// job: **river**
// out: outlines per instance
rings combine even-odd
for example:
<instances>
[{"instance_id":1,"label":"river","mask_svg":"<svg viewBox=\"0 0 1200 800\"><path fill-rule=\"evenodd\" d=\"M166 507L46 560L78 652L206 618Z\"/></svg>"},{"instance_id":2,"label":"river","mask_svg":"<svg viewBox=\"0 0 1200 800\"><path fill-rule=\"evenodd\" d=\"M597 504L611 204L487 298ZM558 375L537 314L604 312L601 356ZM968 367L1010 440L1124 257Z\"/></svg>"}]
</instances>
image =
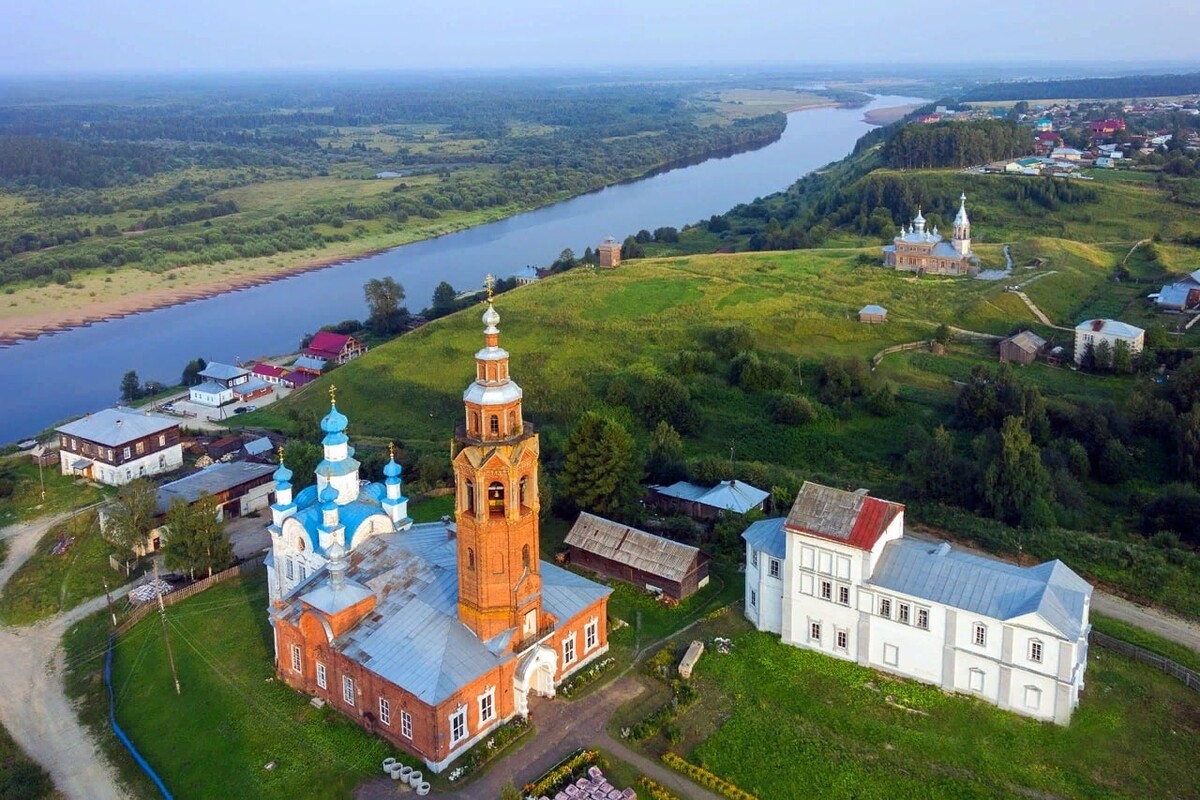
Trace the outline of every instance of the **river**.
<instances>
[{"instance_id":1,"label":"river","mask_svg":"<svg viewBox=\"0 0 1200 800\"><path fill-rule=\"evenodd\" d=\"M295 350L301 336L324 325L366 316L362 286L369 278L392 276L405 287L410 308L429 306L434 287L444 279L460 290L480 286L486 273L509 276L527 265L549 265L566 246L578 253L611 235L621 239L637 230L688 224L784 188L809 171L844 157L870 126L861 119L866 110L921 103L919 98L879 96L863 109L819 108L792 113L781 139L763 148L707 161L605 189L524 214L437 238L404 245L372 256L234 292L41 337L0 349L0 385L8 387L0 424L0 443L18 440L68 417L101 408L117 400L122 374L133 368L141 378L175 383L186 363L194 357L227 362Z\"/></svg>"}]
</instances>

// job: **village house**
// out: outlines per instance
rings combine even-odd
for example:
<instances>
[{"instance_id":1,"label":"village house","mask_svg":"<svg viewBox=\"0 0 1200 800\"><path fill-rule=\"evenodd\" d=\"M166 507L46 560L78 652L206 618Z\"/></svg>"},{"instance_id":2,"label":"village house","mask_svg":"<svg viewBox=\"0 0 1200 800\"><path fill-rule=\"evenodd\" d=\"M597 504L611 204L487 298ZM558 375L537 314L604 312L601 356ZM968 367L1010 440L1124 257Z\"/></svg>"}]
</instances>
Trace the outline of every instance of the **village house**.
<instances>
[{"instance_id":1,"label":"village house","mask_svg":"<svg viewBox=\"0 0 1200 800\"><path fill-rule=\"evenodd\" d=\"M170 471L181 466L183 462L178 421L162 416L123 407L103 410L57 428L59 442L61 474L79 476L110 485L122 485L134 479Z\"/></svg>"},{"instance_id":2,"label":"village house","mask_svg":"<svg viewBox=\"0 0 1200 800\"><path fill-rule=\"evenodd\" d=\"M254 398L270 394L272 390L268 383L245 368L216 362L211 362L198 374L204 381L189 389L189 398L192 402L214 408L237 402L244 402Z\"/></svg>"},{"instance_id":3,"label":"village house","mask_svg":"<svg viewBox=\"0 0 1200 800\"><path fill-rule=\"evenodd\" d=\"M695 519L704 521L716 519L723 512L745 514L752 510L762 510L769 493L738 480L721 481L715 486L707 488L682 480L669 486L652 486L647 501L649 505L667 514L680 513Z\"/></svg>"},{"instance_id":4,"label":"village house","mask_svg":"<svg viewBox=\"0 0 1200 800\"><path fill-rule=\"evenodd\" d=\"M306 355L302 355L295 360L293 364L293 371L291 374L294 385L302 385L294 379L301 375L307 375L313 378L319 377L323 372L328 362L324 359Z\"/></svg>"},{"instance_id":5,"label":"village house","mask_svg":"<svg viewBox=\"0 0 1200 800\"><path fill-rule=\"evenodd\" d=\"M926 221L919 209L911 228L904 227L891 245L883 247L885 265L898 270L912 271L921 274L963 275L972 274L978 270L978 261L971 248L970 222L965 207L965 192L960 198L960 207L954 220L953 239L947 243L936 230L925 231Z\"/></svg>"},{"instance_id":6,"label":"village house","mask_svg":"<svg viewBox=\"0 0 1200 800\"><path fill-rule=\"evenodd\" d=\"M1127 348L1131 357L1143 351L1145 333L1143 329L1116 320L1106 319L1090 319L1080 323L1075 327L1074 360L1077 365L1082 363L1089 348L1093 351L1103 343L1107 343L1110 353L1115 352L1118 345L1123 343Z\"/></svg>"},{"instance_id":7,"label":"village house","mask_svg":"<svg viewBox=\"0 0 1200 800\"><path fill-rule=\"evenodd\" d=\"M246 462L229 462L213 464L187 476L160 486L156 493L158 514L165 514L174 501L180 500L193 505L201 496L209 496L215 500L217 517L221 520L240 516L266 508L271 504L274 488L271 478L275 465Z\"/></svg>"},{"instance_id":8,"label":"village house","mask_svg":"<svg viewBox=\"0 0 1200 800\"><path fill-rule=\"evenodd\" d=\"M339 365L345 364L367 352L368 348L349 334L339 334L327 331L321 331L315 335L304 351L305 356L319 359Z\"/></svg>"},{"instance_id":9,"label":"village house","mask_svg":"<svg viewBox=\"0 0 1200 800\"><path fill-rule=\"evenodd\" d=\"M685 599L709 583L709 559L698 548L582 511L564 542L569 547L569 559L571 564L632 585L656 595L663 595L675 601Z\"/></svg>"},{"instance_id":10,"label":"village house","mask_svg":"<svg viewBox=\"0 0 1200 800\"><path fill-rule=\"evenodd\" d=\"M905 538L903 505L871 497L863 490L849 492L806 482L787 517L760 521L746 529L745 615L758 629L780 634L782 642L977 697L1012 712L1066 725L1077 706L1087 666L1091 586L1058 560L1026 568L954 550L950 545Z\"/></svg>"},{"instance_id":11,"label":"village house","mask_svg":"<svg viewBox=\"0 0 1200 800\"><path fill-rule=\"evenodd\" d=\"M277 470L267 571L277 675L290 686L322 700L396 746L423 759L437 773L508 719L528 714L530 694L551 698L562 681L607 651L607 599L612 590L539 559L539 436L522 414L523 391L508 375L508 353L499 346L498 315L490 303L484 315L484 347L476 353L476 378L464 392L464 417L451 446L455 489L455 521L415 525L407 517L398 466L393 458L384 466L385 484L362 484L346 432L348 421L333 402L322 422L324 458L315 470L316 484L292 498L291 472L282 462Z\"/></svg>"},{"instance_id":12,"label":"village house","mask_svg":"<svg viewBox=\"0 0 1200 800\"><path fill-rule=\"evenodd\" d=\"M251 374L268 384L290 388L293 385L287 379L288 372L285 368L261 362L259 362L251 369Z\"/></svg>"},{"instance_id":13,"label":"village house","mask_svg":"<svg viewBox=\"0 0 1200 800\"><path fill-rule=\"evenodd\" d=\"M1159 309L1173 311L1186 311L1200 306L1200 268L1190 273L1178 281L1163 286L1155 299L1155 303Z\"/></svg>"},{"instance_id":14,"label":"village house","mask_svg":"<svg viewBox=\"0 0 1200 800\"><path fill-rule=\"evenodd\" d=\"M1033 363L1046 345L1046 341L1030 331L1022 331L999 342L999 361L1004 362L1014 362L1026 365Z\"/></svg>"}]
</instances>

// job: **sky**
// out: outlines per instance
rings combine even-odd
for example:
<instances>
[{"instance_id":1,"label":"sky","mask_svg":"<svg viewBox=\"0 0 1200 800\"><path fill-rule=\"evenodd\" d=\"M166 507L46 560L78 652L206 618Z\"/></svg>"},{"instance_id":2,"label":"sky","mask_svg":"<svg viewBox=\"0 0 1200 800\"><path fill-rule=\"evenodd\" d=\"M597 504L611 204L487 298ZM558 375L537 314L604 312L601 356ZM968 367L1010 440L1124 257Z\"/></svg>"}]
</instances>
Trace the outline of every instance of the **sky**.
<instances>
[{"instance_id":1,"label":"sky","mask_svg":"<svg viewBox=\"0 0 1200 800\"><path fill-rule=\"evenodd\" d=\"M1049 61L1200 62L1200 2L1196 0L1102 0L1058 5L1040 0L963 0L929 3L888 0L601 0L135 0L0 0L0 74L147 73L394 69L515 69L527 67L691 66L785 64L957 63Z\"/></svg>"}]
</instances>

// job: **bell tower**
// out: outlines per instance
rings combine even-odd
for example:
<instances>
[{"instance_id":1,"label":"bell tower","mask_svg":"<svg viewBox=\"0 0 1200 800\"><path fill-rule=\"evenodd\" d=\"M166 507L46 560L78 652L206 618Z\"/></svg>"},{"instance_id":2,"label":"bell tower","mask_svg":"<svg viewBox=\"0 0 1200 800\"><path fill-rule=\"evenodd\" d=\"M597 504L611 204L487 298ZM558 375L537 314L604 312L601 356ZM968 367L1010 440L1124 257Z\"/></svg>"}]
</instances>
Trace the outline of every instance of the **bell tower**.
<instances>
[{"instance_id":1,"label":"bell tower","mask_svg":"<svg viewBox=\"0 0 1200 800\"><path fill-rule=\"evenodd\" d=\"M970 233L970 221L965 206L965 191L960 198L960 207L954 220L954 228L952 245L959 254L965 256L971 254Z\"/></svg>"},{"instance_id":2,"label":"bell tower","mask_svg":"<svg viewBox=\"0 0 1200 800\"><path fill-rule=\"evenodd\" d=\"M539 442L537 434L522 420L522 390L509 376L509 354L499 346L499 316L492 304L490 275L488 307L483 316L485 346L476 353L476 379L464 390L464 424L457 428L451 449L456 491L455 514L457 526L458 618L485 642L507 631L515 631L514 644L528 640L555 622L547 616L543 619L539 552L538 497Z\"/></svg>"}]
</instances>

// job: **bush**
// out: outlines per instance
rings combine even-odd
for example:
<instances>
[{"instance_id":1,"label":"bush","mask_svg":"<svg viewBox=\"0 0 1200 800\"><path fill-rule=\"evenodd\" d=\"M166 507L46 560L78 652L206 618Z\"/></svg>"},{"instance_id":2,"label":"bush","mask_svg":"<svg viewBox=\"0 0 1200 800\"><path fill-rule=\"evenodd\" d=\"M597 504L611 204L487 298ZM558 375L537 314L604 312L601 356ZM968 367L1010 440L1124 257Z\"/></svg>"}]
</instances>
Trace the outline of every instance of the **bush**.
<instances>
[{"instance_id":1,"label":"bush","mask_svg":"<svg viewBox=\"0 0 1200 800\"><path fill-rule=\"evenodd\" d=\"M700 785L714 791L731 800L757 800L756 796L739 788L734 784L683 758L672 752L667 752L662 757L663 762L673 769L685 775Z\"/></svg>"},{"instance_id":2,"label":"bush","mask_svg":"<svg viewBox=\"0 0 1200 800\"><path fill-rule=\"evenodd\" d=\"M804 424L813 420L816 415L811 402L804 396L792 394L779 394L772 400L770 413L772 421L779 424L793 425Z\"/></svg>"}]
</instances>

